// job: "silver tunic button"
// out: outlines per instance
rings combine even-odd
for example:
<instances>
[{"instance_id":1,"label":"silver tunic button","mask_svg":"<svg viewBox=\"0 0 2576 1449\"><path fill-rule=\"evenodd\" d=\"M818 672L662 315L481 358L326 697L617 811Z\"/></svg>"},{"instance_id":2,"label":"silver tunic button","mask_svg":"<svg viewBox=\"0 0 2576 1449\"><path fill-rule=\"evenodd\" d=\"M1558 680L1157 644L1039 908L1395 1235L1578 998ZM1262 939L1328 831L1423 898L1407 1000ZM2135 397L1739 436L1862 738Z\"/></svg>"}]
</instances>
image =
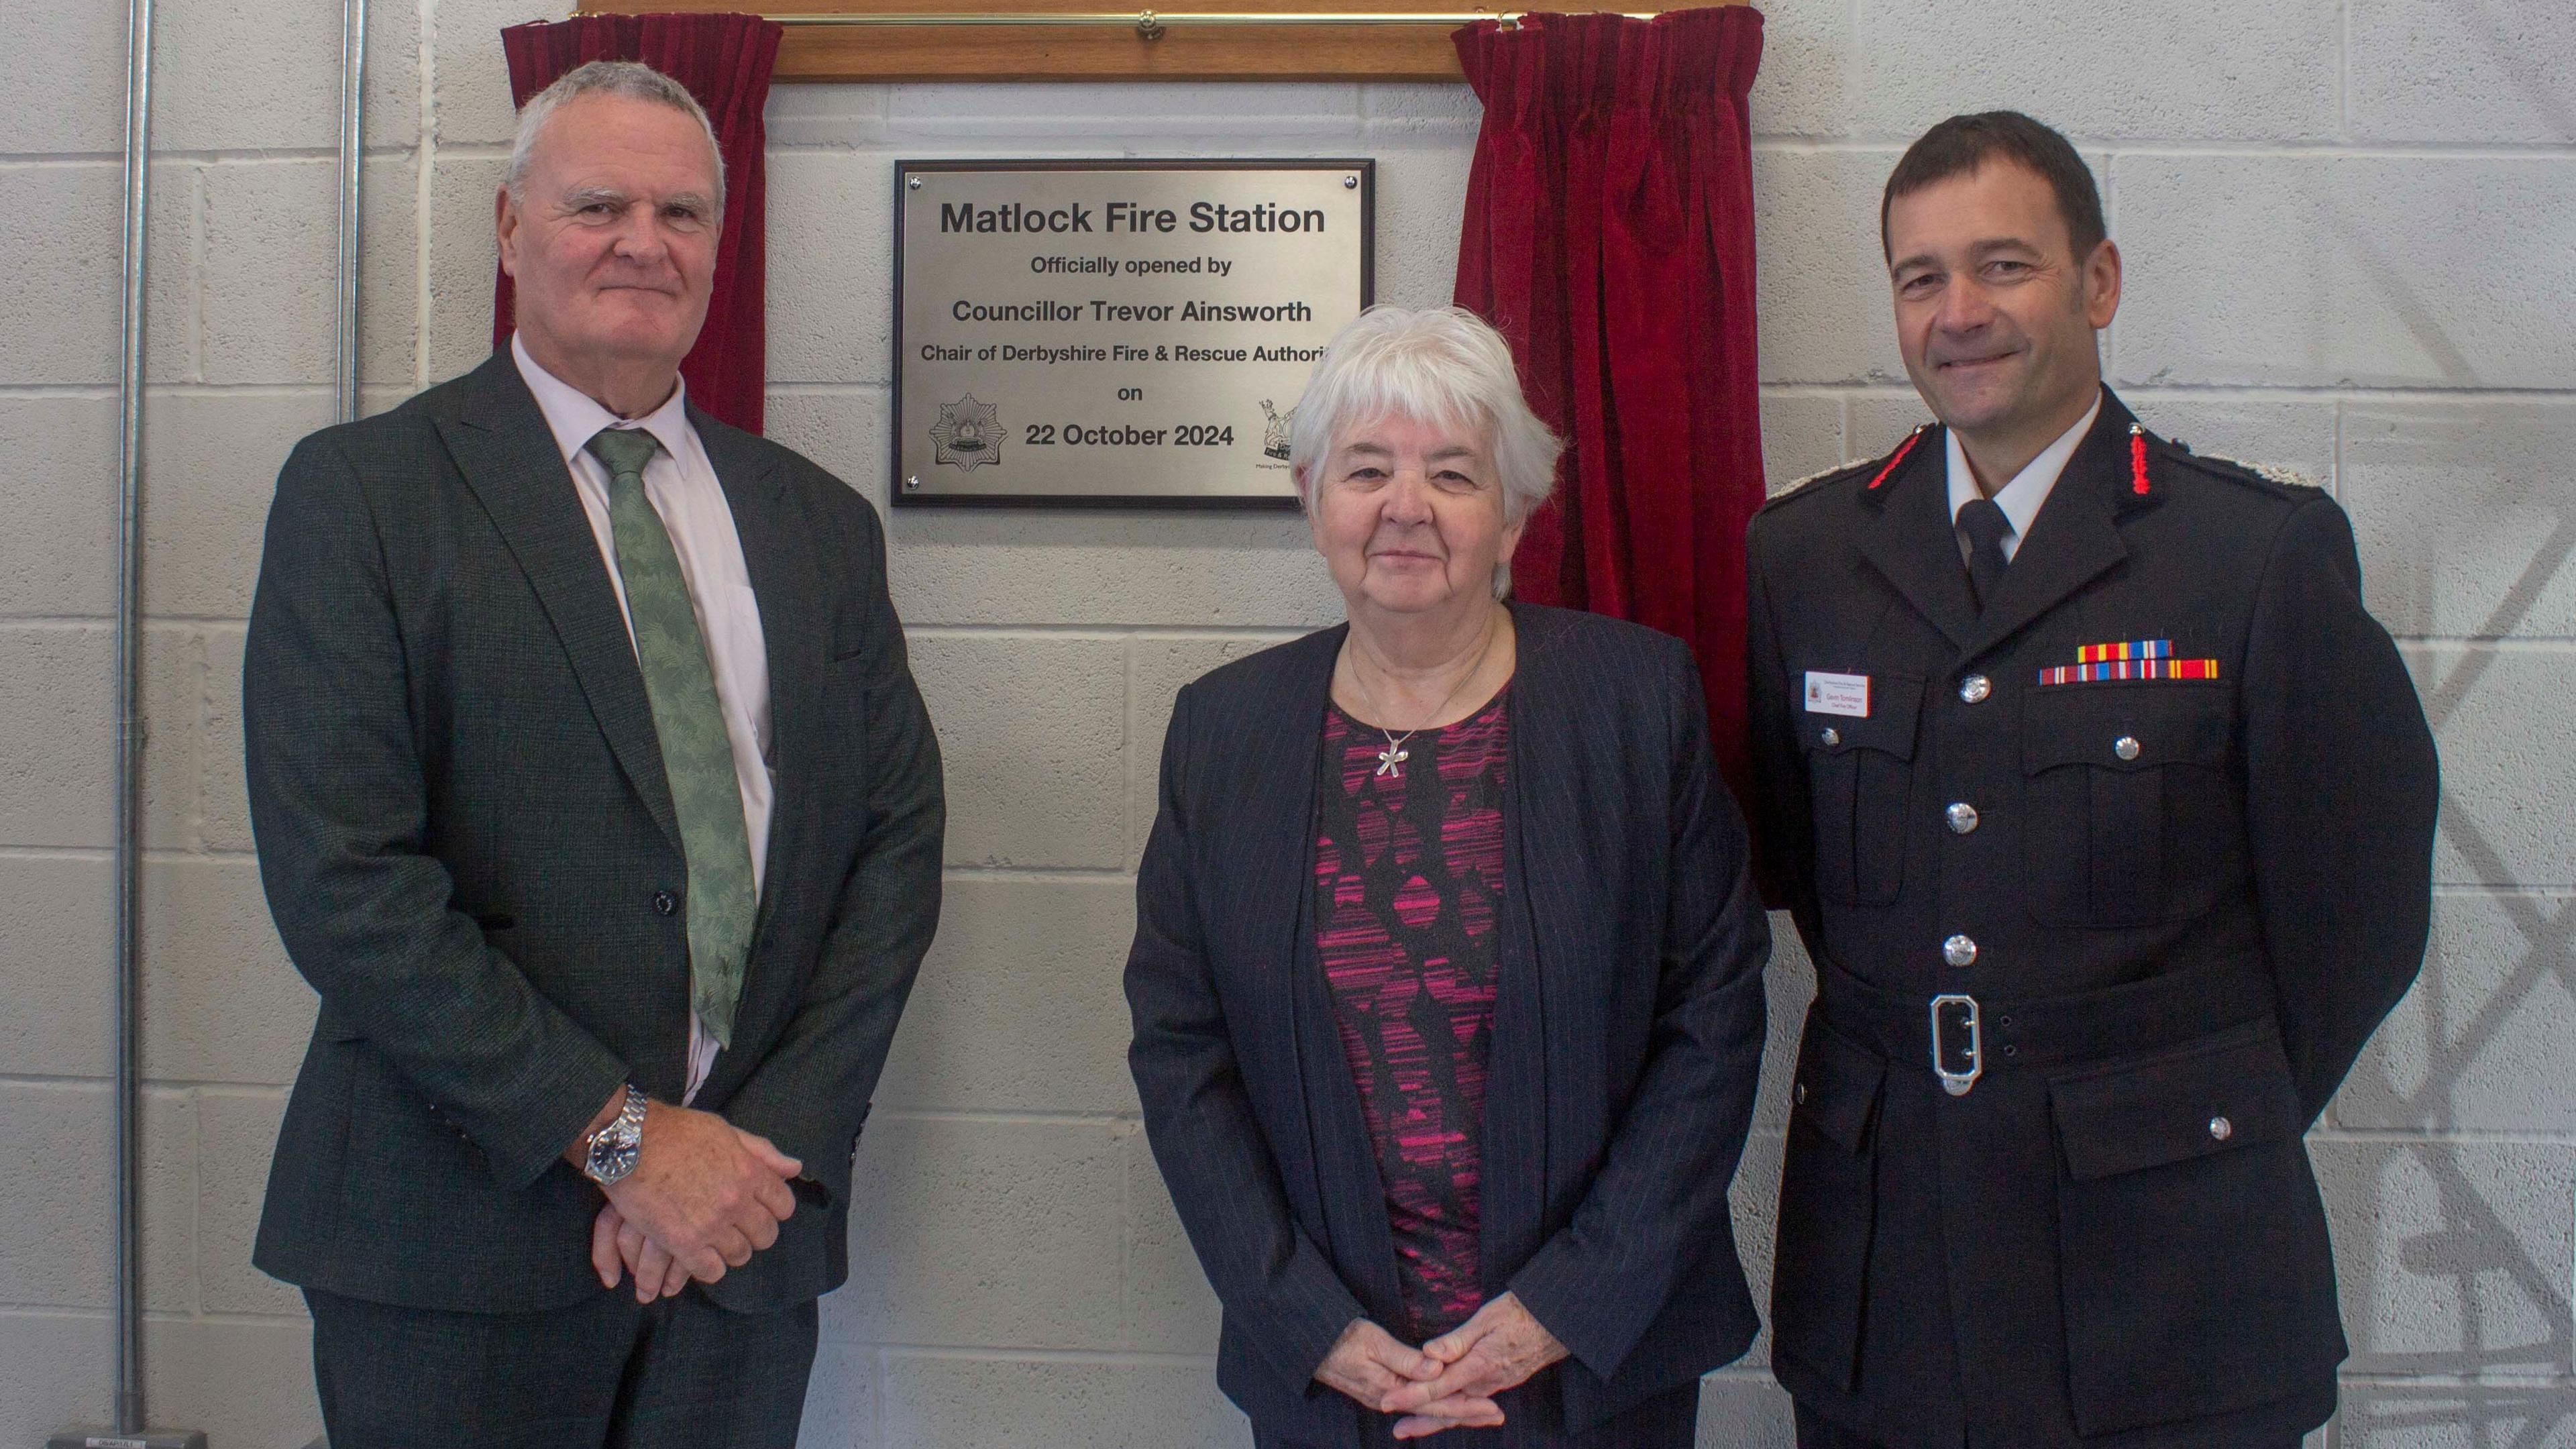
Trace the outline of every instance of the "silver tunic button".
<instances>
[{"instance_id":1,"label":"silver tunic button","mask_svg":"<svg viewBox=\"0 0 2576 1449\"><path fill-rule=\"evenodd\" d=\"M2233 1133L2233 1125L2226 1116L2212 1117L2208 1125L2208 1130L2213 1139L2223 1142L2229 1139Z\"/></svg>"},{"instance_id":2,"label":"silver tunic button","mask_svg":"<svg viewBox=\"0 0 2576 1449\"><path fill-rule=\"evenodd\" d=\"M1968 967L1977 959L1978 946L1971 938L1961 933L1948 938L1942 943L1942 952L1945 962L1954 967Z\"/></svg>"},{"instance_id":3,"label":"silver tunic button","mask_svg":"<svg viewBox=\"0 0 2576 1449\"><path fill-rule=\"evenodd\" d=\"M1992 691L1991 682L1987 676L1979 674L1968 676L1960 685L1959 696L1966 704L1977 704L1988 698Z\"/></svg>"},{"instance_id":4,"label":"silver tunic button","mask_svg":"<svg viewBox=\"0 0 2576 1449\"><path fill-rule=\"evenodd\" d=\"M2135 761L2139 756L2142 750L2138 740L2130 736L2122 736L2114 742L2113 752L2121 761Z\"/></svg>"},{"instance_id":5,"label":"silver tunic button","mask_svg":"<svg viewBox=\"0 0 2576 1449\"><path fill-rule=\"evenodd\" d=\"M1979 813L1970 803L1958 802L1946 807L1945 816L1949 828L1956 834L1965 835L1977 829L1980 823Z\"/></svg>"},{"instance_id":6,"label":"silver tunic button","mask_svg":"<svg viewBox=\"0 0 2576 1449\"><path fill-rule=\"evenodd\" d=\"M1841 741L1841 736L1835 728L1827 727L1822 730L1819 738L1822 744L1828 747L1838 746Z\"/></svg>"}]
</instances>

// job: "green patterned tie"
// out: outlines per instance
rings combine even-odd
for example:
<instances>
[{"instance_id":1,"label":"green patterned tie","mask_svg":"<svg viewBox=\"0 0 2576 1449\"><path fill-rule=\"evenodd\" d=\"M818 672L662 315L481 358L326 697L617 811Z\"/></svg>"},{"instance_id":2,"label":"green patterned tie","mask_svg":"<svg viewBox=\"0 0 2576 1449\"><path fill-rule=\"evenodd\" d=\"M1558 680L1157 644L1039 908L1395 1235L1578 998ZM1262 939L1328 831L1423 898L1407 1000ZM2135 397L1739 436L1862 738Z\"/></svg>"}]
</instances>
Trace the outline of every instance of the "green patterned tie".
<instances>
[{"instance_id":1,"label":"green patterned tie","mask_svg":"<svg viewBox=\"0 0 2576 1449\"><path fill-rule=\"evenodd\" d=\"M756 915L753 872L735 762L696 611L663 522L646 495L642 473L658 448L646 430L602 429L586 446L611 472L609 514L634 640L681 836L687 872L686 920L694 1011L709 1035L728 1047Z\"/></svg>"}]
</instances>

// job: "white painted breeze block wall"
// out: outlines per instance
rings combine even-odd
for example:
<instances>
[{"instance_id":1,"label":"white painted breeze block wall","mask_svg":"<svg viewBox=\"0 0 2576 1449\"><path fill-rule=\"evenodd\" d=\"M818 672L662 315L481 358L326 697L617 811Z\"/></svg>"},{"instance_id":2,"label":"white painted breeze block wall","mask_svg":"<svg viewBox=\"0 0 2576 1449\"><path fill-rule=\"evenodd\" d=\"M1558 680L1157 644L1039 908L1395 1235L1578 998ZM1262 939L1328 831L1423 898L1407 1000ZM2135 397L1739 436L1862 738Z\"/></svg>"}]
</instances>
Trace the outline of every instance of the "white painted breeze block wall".
<instances>
[{"instance_id":1,"label":"white painted breeze block wall","mask_svg":"<svg viewBox=\"0 0 2576 1449\"><path fill-rule=\"evenodd\" d=\"M2576 1057L2576 569L2576 30L2553 0L1772 0L1756 121L1765 427L1774 482L1885 448L1922 414L1898 367L1873 232L1878 188L1904 142L1945 113L2015 104L2067 129L2097 168L2130 269L2127 305L2107 345L2116 385L2159 430L2329 479L2357 521L2373 607L2403 640L2441 738L2447 780L2432 958L2313 1141L2335 1220L2353 1355L2336 1442L2349 1446L2576 1446L2569 1303ZM950 904L865 1140L851 1286L829 1299L805 1442L870 1449L1234 1445L1248 1437L1209 1381L1215 1310L1151 1167L1124 1068L1119 973L1167 701L1188 677L1334 617L1338 601L1293 519L904 514L894 520L896 589L951 771ZM334 0L161 0L150 257L147 1261L153 1417L210 1429L218 1449L300 1446L316 1429L299 1299L247 1264L270 1145L313 1007L269 931L245 824L236 705L242 632L273 473L293 440L328 417L339 6ZM118 207L124 7L101 0L13 0L0 13L12 91L0 131L0 847L0 1444L25 1444L108 1405L110 707ZM1462 86L780 87L771 106L772 432L884 499L891 163L897 156L1363 154L1381 159L1381 295L1414 304L1445 301L1478 108ZM487 343L491 199L512 120L496 28L536 17L542 0L373 0L365 252L364 378L374 408L473 365ZM1787 1445L1786 1412L1756 1353L1707 1393L1704 1445ZM1748 1251L1764 1262L1783 1114L1770 1091L1735 1194ZM1809 985L1794 953L1776 967L1775 1069Z\"/></svg>"}]
</instances>

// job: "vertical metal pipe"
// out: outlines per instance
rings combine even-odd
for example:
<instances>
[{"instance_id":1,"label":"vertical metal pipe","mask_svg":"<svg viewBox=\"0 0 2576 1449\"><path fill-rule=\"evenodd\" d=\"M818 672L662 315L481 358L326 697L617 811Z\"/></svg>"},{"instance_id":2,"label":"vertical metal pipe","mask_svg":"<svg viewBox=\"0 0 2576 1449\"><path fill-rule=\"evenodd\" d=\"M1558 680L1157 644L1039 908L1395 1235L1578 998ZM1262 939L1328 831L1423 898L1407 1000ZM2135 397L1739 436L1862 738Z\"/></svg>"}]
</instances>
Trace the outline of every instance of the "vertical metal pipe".
<instances>
[{"instance_id":1,"label":"vertical metal pipe","mask_svg":"<svg viewBox=\"0 0 2576 1449\"><path fill-rule=\"evenodd\" d=\"M345 423L356 419L359 410L358 345L363 118L366 0L344 0L344 14L339 213L339 301L337 322L338 420Z\"/></svg>"},{"instance_id":2,"label":"vertical metal pipe","mask_svg":"<svg viewBox=\"0 0 2576 1449\"><path fill-rule=\"evenodd\" d=\"M116 751L114 823L116 870L115 935L118 983L115 1031L116 1109L116 1426L120 1434L140 1434L146 1422L142 1366L142 1303L140 1283L140 958L138 932L137 800L142 729L138 711L141 439L144 381L143 341L148 207L152 0L130 0L125 167L119 463L119 533L115 659Z\"/></svg>"}]
</instances>

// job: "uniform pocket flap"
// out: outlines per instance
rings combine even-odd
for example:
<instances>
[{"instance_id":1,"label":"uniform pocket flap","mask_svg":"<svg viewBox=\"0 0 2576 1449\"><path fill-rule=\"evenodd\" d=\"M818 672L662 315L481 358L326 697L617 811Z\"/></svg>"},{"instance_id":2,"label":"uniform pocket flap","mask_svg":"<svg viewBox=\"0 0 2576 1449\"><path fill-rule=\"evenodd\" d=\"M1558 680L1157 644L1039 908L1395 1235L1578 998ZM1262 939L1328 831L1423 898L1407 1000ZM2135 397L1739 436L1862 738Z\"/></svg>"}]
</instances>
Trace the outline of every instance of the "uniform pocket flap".
<instances>
[{"instance_id":1,"label":"uniform pocket flap","mask_svg":"<svg viewBox=\"0 0 2576 1449\"><path fill-rule=\"evenodd\" d=\"M1908 761L1914 754L1917 723L1926 680L1920 675L1885 674L1869 676L1867 716L1855 716L1809 710L1802 705L1800 717L1806 748L1823 754L1839 754L1859 749L1873 750Z\"/></svg>"},{"instance_id":2,"label":"uniform pocket flap","mask_svg":"<svg viewBox=\"0 0 2576 1449\"><path fill-rule=\"evenodd\" d=\"M2053 1114L2070 1178L2081 1181L2135 1172L2242 1147L2296 1136L2303 1129L2299 1099L2276 1030L2265 1024L2225 1033L2217 1042L2050 1083Z\"/></svg>"},{"instance_id":3,"label":"uniform pocket flap","mask_svg":"<svg viewBox=\"0 0 2576 1449\"><path fill-rule=\"evenodd\" d=\"M2025 772L2035 774L2065 765L2082 764L2113 770L2139 770L2181 763L2212 765L2224 760L2230 743L2232 700L2226 685L2215 681L2159 680L2038 687L2025 692L2023 746Z\"/></svg>"},{"instance_id":4,"label":"uniform pocket flap","mask_svg":"<svg viewBox=\"0 0 2576 1449\"><path fill-rule=\"evenodd\" d=\"M1802 1122L1847 1151L1858 1152L1866 1142L1886 1069L1883 1060L1812 1019L1805 1031L1792 1088L1792 1122Z\"/></svg>"}]
</instances>

